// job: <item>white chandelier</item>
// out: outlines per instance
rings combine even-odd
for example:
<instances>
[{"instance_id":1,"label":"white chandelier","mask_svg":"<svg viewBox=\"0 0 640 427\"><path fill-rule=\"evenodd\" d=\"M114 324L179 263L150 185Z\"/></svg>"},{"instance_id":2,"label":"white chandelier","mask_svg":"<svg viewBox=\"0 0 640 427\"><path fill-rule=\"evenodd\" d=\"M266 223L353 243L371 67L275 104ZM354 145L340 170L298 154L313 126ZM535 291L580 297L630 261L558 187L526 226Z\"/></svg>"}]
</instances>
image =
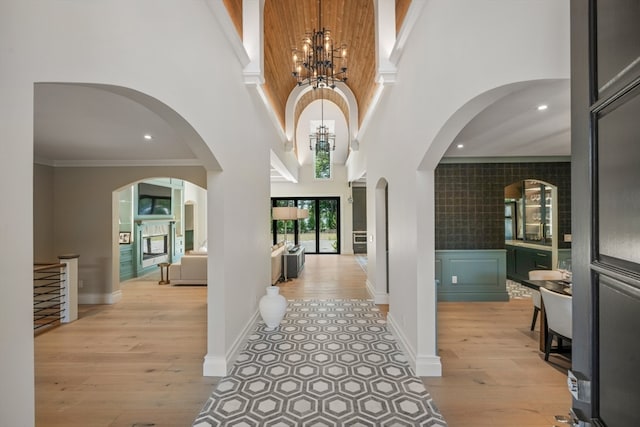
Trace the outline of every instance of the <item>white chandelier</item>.
<instances>
[{"instance_id":1,"label":"white chandelier","mask_svg":"<svg viewBox=\"0 0 640 427\"><path fill-rule=\"evenodd\" d=\"M293 67L292 74L296 79L298 86L311 85L314 89L325 87L335 88L338 81L347 82L347 48L345 43L335 47L329 30L323 27L321 21L322 1L318 0L318 32L314 29L312 33L307 33L303 40L301 49L293 49L292 54Z\"/></svg>"}]
</instances>

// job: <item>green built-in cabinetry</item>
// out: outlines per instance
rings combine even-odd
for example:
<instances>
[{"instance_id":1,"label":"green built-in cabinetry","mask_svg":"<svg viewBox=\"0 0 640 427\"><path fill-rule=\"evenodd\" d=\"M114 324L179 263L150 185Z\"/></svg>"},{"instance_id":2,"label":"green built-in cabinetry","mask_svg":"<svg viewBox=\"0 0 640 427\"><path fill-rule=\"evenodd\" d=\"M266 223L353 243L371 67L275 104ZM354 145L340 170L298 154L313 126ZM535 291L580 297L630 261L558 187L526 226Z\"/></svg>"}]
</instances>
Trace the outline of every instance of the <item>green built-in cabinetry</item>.
<instances>
[{"instance_id":1,"label":"green built-in cabinetry","mask_svg":"<svg viewBox=\"0 0 640 427\"><path fill-rule=\"evenodd\" d=\"M130 244L119 244L120 256L120 281L124 281L136 277L136 272L134 266L134 245Z\"/></svg>"},{"instance_id":2,"label":"green built-in cabinetry","mask_svg":"<svg viewBox=\"0 0 640 427\"><path fill-rule=\"evenodd\" d=\"M507 278L514 280L519 282L528 278L528 272L532 270L545 270L552 269L552 253L550 249L510 245L506 245L507 267Z\"/></svg>"}]
</instances>

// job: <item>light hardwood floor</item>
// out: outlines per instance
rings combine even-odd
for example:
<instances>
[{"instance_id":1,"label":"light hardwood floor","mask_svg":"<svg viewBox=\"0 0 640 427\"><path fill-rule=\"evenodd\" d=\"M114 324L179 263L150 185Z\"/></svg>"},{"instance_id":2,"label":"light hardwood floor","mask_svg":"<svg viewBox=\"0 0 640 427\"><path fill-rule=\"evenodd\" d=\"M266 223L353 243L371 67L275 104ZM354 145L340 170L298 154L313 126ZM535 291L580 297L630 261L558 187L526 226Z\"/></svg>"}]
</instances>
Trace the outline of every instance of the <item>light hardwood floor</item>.
<instances>
[{"instance_id":1,"label":"light hardwood floor","mask_svg":"<svg viewBox=\"0 0 640 427\"><path fill-rule=\"evenodd\" d=\"M131 281L123 283L123 300L116 305L80 306L81 320L40 334L35 339L36 419L38 427L181 427L190 425L217 382L216 378L202 377L202 364L206 349L206 287L159 286L156 281ZM566 414L571 402L566 387L566 364L557 366L544 362L537 349L537 335L528 331L531 313L530 300L517 300L506 303L439 303L439 348L444 368L443 378L429 378L424 380L450 427L519 426L553 426L553 414ZM300 277L280 284L282 294L288 298L369 298L364 285L366 275L353 256L307 255L305 267Z\"/></svg>"},{"instance_id":2,"label":"light hardwood floor","mask_svg":"<svg viewBox=\"0 0 640 427\"><path fill-rule=\"evenodd\" d=\"M453 427L460 426L486 427L493 426L545 427L557 425L554 415L567 415L572 402L566 384L568 361L559 356L552 355L549 362L544 362L544 355L538 351L539 330L529 331L532 312L532 304L530 298L506 302L474 302L470 303L442 302L438 303L438 347L443 367L443 376L439 378L423 378L424 382L449 425Z\"/></svg>"}]
</instances>

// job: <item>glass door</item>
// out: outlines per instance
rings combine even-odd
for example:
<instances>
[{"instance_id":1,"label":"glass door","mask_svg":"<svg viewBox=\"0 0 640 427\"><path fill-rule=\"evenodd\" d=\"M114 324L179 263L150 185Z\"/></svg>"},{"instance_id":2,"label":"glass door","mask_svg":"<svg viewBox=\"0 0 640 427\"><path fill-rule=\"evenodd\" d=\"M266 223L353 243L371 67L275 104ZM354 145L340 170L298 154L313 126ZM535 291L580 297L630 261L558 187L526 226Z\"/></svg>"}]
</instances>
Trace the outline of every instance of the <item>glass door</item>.
<instances>
[{"instance_id":1,"label":"glass door","mask_svg":"<svg viewBox=\"0 0 640 427\"><path fill-rule=\"evenodd\" d=\"M295 206L300 209L305 209L309 211L308 217L287 221L273 221L273 240L274 244L285 239L285 230L286 232L287 240L305 248L305 254L340 254L340 206L338 197L317 197L315 198L272 198L272 207L278 207Z\"/></svg>"},{"instance_id":2,"label":"glass door","mask_svg":"<svg viewBox=\"0 0 640 427\"><path fill-rule=\"evenodd\" d=\"M308 217L303 219L298 220L298 241L301 246L305 248L305 253L313 253L317 252L316 223L316 200L312 199L301 199L297 201L297 206L302 209L307 209L309 213Z\"/></svg>"},{"instance_id":3,"label":"glass door","mask_svg":"<svg viewBox=\"0 0 640 427\"><path fill-rule=\"evenodd\" d=\"M339 253L339 240L338 217L339 213L338 208L338 198L332 198L330 199L323 199L319 200L319 219L318 223L319 237L319 253Z\"/></svg>"}]
</instances>

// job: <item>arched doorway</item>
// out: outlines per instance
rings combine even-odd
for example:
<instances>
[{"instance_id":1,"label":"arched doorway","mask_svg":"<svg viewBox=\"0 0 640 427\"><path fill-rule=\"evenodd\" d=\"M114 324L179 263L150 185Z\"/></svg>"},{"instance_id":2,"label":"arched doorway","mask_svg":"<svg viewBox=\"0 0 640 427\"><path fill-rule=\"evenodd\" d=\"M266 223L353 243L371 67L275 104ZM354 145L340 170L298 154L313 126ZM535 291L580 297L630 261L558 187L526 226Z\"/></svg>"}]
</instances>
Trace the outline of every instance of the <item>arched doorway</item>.
<instances>
[{"instance_id":1,"label":"arched doorway","mask_svg":"<svg viewBox=\"0 0 640 427\"><path fill-rule=\"evenodd\" d=\"M118 229L114 235L119 237L113 242L117 247L114 263L119 266L119 275L114 280L122 281L142 276L157 271L157 264L178 262L183 255L194 249L194 237L199 243L195 244L199 248L206 244L206 203L197 203L198 200L206 200L206 189L183 179L166 177L159 177L134 182L114 191L113 227ZM153 206L163 208L157 210Z\"/></svg>"}]
</instances>

